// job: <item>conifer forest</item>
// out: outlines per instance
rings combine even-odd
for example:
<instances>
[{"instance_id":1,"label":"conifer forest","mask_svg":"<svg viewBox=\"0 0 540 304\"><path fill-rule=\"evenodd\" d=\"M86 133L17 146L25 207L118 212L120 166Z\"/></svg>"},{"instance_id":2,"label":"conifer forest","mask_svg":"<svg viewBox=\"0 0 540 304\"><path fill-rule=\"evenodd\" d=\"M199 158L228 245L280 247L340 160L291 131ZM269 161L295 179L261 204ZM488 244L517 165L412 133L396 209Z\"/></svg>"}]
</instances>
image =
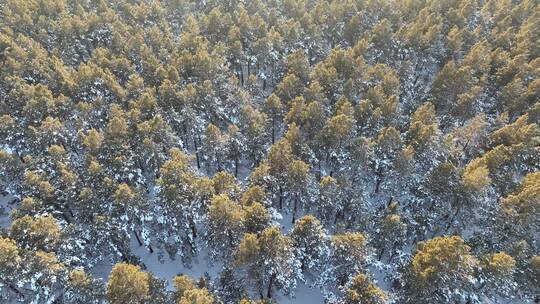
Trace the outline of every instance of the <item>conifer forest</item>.
<instances>
[{"instance_id":1,"label":"conifer forest","mask_svg":"<svg viewBox=\"0 0 540 304\"><path fill-rule=\"evenodd\" d=\"M500 304L540 303L540 0L0 0L0 303L59 304Z\"/></svg>"}]
</instances>

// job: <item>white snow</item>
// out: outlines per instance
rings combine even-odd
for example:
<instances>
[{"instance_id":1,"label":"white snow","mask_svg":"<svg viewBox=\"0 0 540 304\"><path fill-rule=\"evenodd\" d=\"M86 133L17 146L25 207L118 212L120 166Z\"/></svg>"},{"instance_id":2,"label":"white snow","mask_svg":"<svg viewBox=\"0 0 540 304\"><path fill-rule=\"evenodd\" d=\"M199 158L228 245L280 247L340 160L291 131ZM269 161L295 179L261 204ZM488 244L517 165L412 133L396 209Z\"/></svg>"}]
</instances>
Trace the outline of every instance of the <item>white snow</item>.
<instances>
[{"instance_id":1,"label":"white snow","mask_svg":"<svg viewBox=\"0 0 540 304\"><path fill-rule=\"evenodd\" d=\"M15 205L11 203L15 198L14 196L7 194L9 195L1 196L0 194L0 229L7 228L11 225L10 213L10 211L17 207Z\"/></svg>"},{"instance_id":2,"label":"white snow","mask_svg":"<svg viewBox=\"0 0 540 304\"><path fill-rule=\"evenodd\" d=\"M323 296L322 291L318 286L311 287L305 284L306 283L299 282L296 289L295 288L295 293L294 297L288 297L281 295L276 298L277 302L281 304L300 304L298 303L307 304L313 304L324 303L324 299Z\"/></svg>"},{"instance_id":3,"label":"white snow","mask_svg":"<svg viewBox=\"0 0 540 304\"><path fill-rule=\"evenodd\" d=\"M164 262L160 263L157 252L152 253L144 246L140 246L134 238L132 237L130 245L132 253L140 258L142 263L146 266L146 271L152 272L156 277L167 280L169 289L173 289L172 284L172 280L175 276L183 274L187 275L193 279L198 279L208 273L212 279L216 278L221 269L221 266L218 262L211 266L208 262L208 255L205 249L201 250L198 256L193 259L191 268L185 267L179 257L172 261L167 254L163 255Z\"/></svg>"}]
</instances>

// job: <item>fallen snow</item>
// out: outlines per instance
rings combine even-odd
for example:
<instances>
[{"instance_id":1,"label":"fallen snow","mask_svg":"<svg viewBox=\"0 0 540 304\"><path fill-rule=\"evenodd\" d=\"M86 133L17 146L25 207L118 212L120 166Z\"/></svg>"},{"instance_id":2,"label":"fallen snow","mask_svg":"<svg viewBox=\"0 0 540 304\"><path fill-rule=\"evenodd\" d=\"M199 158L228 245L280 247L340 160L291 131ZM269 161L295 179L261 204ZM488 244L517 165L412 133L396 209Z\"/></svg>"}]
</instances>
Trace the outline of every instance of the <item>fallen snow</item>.
<instances>
[{"instance_id":1,"label":"fallen snow","mask_svg":"<svg viewBox=\"0 0 540 304\"><path fill-rule=\"evenodd\" d=\"M15 198L14 196L8 194L4 196L0 196L0 229L8 228L10 226L11 222L10 215L9 217L11 210L12 210L16 208L15 204L12 203Z\"/></svg>"},{"instance_id":2,"label":"fallen snow","mask_svg":"<svg viewBox=\"0 0 540 304\"><path fill-rule=\"evenodd\" d=\"M202 277L207 273L209 274L212 280L216 278L221 269L221 264L217 263L210 265L208 258L207 250L204 249L200 251L198 256L193 259L191 267L185 267L179 257L174 260L170 259L167 254L163 257L164 261L162 264L158 259L158 255L155 251L152 253L144 246L140 246L134 238L132 238L130 243L131 253L140 258L142 263L146 266L146 271L152 272L157 278L165 279L168 283L168 287L171 291L173 289L172 282L173 278L178 275L187 275L193 279L198 279Z\"/></svg>"},{"instance_id":3,"label":"fallen snow","mask_svg":"<svg viewBox=\"0 0 540 304\"><path fill-rule=\"evenodd\" d=\"M294 297L288 297L280 295L276 297L277 302L281 304L300 304L298 303L307 304L313 304L324 303L324 299L323 296L322 291L318 286L311 287L305 284L306 283L299 282L296 289L295 288L295 293Z\"/></svg>"}]
</instances>

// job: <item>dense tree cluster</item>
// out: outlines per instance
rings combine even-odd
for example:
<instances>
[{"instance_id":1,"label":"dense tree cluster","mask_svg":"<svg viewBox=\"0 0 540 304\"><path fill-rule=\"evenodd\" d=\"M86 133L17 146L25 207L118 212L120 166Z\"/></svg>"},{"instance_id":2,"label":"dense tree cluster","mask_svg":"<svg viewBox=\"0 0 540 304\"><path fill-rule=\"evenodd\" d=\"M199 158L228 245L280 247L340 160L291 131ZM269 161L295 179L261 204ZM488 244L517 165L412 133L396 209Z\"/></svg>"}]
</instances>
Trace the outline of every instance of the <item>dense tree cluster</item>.
<instances>
[{"instance_id":1,"label":"dense tree cluster","mask_svg":"<svg viewBox=\"0 0 540 304\"><path fill-rule=\"evenodd\" d=\"M537 0L435 0L431 1L349 0L117 0L0 0L0 182L4 195L16 198L8 227L0 229L0 302L49 303L143 303L158 304L269 303L281 297L294 297L299 283L321 289L326 303L484 303L490 301L535 301L540 293L540 6ZM216 277L193 278L180 274L171 281L155 276L133 251L134 244L163 259L177 260L188 269L204 251L220 271ZM114 265L106 283L93 275L94 266L104 262Z\"/></svg>"}]
</instances>

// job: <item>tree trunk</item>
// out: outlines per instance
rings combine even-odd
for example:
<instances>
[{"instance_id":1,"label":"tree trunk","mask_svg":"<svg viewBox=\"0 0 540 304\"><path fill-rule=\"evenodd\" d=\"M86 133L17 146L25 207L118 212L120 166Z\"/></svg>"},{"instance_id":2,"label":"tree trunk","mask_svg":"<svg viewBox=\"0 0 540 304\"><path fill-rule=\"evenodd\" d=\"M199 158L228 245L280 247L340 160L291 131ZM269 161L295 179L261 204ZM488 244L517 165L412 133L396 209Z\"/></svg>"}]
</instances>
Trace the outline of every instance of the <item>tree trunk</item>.
<instances>
[{"instance_id":1,"label":"tree trunk","mask_svg":"<svg viewBox=\"0 0 540 304\"><path fill-rule=\"evenodd\" d=\"M186 146L184 147L187 149L189 149L189 137L187 133L187 128L185 123L182 123L183 134L184 140Z\"/></svg>"},{"instance_id":2,"label":"tree trunk","mask_svg":"<svg viewBox=\"0 0 540 304\"><path fill-rule=\"evenodd\" d=\"M295 195L293 211L292 220L292 224L294 224L295 223L297 210L298 195Z\"/></svg>"},{"instance_id":3,"label":"tree trunk","mask_svg":"<svg viewBox=\"0 0 540 304\"><path fill-rule=\"evenodd\" d=\"M237 156L235 159L235 177L238 177L238 171L239 161Z\"/></svg>"},{"instance_id":4,"label":"tree trunk","mask_svg":"<svg viewBox=\"0 0 540 304\"><path fill-rule=\"evenodd\" d=\"M241 64L240 65L240 69L241 83L242 88L244 85L244 77L243 68Z\"/></svg>"},{"instance_id":5,"label":"tree trunk","mask_svg":"<svg viewBox=\"0 0 540 304\"><path fill-rule=\"evenodd\" d=\"M275 142L275 123L273 120L272 125L272 146Z\"/></svg>"},{"instance_id":6,"label":"tree trunk","mask_svg":"<svg viewBox=\"0 0 540 304\"><path fill-rule=\"evenodd\" d=\"M380 185L382 181L382 175L377 174L376 183L374 193L378 193L379 191Z\"/></svg>"},{"instance_id":7,"label":"tree trunk","mask_svg":"<svg viewBox=\"0 0 540 304\"><path fill-rule=\"evenodd\" d=\"M281 186L279 186L279 209L282 210L283 206L283 190Z\"/></svg>"},{"instance_id":8,"label":"tree trunk","mask_svg":"<svg viewBox=\"0 0 540 304\"><path fill-rule=\"evenodd\" d=\"M137 241L139 245L139 246L143 246L144 245L141 240L136 230L134 229L133 231Z\"/></svg>"},{"instance_id":9,"label":"tree trunk","mask_svg":"<svg viewBox=\"0 0 540 304\"><path fill-rule=\"evenodd\" d=\"M197 238L197 231L195 223L193 219L193 218L190 217L189 219L189 223L193 236L194 239Z\"/></svg>"},{"instance_id":10,"label":"tree trunk","mask_svg":"<svg viewBox=\"0 0 540 304\"><path fill-rule=\"evenodd\" d=\"M334 221L334 225L337 224L338 221L341 215L339 211L337 212L336 213Z\"/></svg>"},{"instance_id":11,"label":"tree trunk","mask_svg":"<svg viewBox=\"0 0 540 304\"><path fill-rule=\"evenodd\" d=\"M385 247L383 247L380 251L378 256L378 260L380 261L382 257L383 256L385 251Z\"/></svg>"},{"instance_id":12,"label":"tree trunk","mask_svg":"<svg viewBox=\"0 0 540 304\"><path fill-rule=\"evenodd\" d=\"M317 177L320 182L322 176L320 175L322 175L321 171L322 167L321 161L322 160L318 159L318 168Z\"/></svg>"},{"instance_id":13,"label":"tree trunk","mask_svg":"<svg viewBox=\"0 0 540 304\"><path fill-rule=\"evenodd\" d=\"M272 294L271 294L273 282L275 275L272 275L270 279L268 288L267 293L267 298L272 298Z\"/></svg>"},{"instance_id":14,"label":"tree trunk","mask_svg":"<svg viewBox=\"0 0 540 304\"><path fill-rule=\"evenodd\" d=\"M193 142L194 140L194 144L196 159L197 165L197 169L200 169L200 160L198 148L197 140L194 136Z\"/></svg>"}]
</instances>

